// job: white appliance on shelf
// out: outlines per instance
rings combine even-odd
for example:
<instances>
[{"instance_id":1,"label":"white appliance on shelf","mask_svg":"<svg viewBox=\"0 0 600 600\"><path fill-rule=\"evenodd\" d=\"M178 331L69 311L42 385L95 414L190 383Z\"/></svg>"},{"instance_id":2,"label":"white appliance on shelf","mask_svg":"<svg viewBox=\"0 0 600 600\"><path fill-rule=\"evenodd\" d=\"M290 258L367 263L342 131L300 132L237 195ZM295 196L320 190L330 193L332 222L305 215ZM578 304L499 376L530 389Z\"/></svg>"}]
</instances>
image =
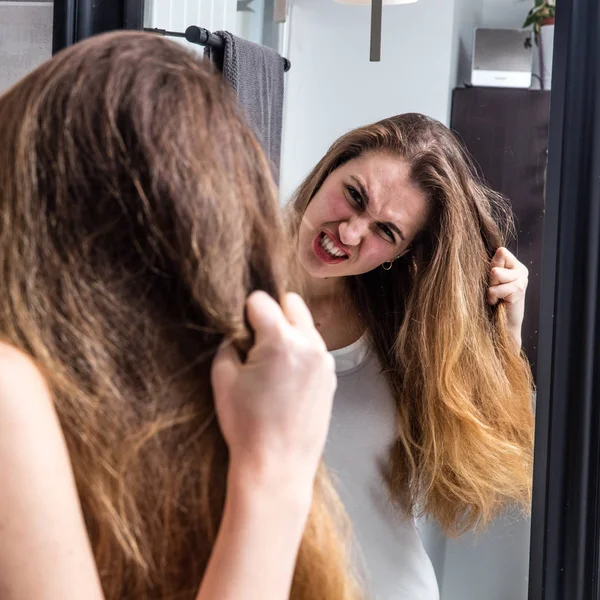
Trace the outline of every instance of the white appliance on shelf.
<instances>
[{"instance_id":1,"label":"white appliance on shelf","mask_svg":"<svg viewBox=\"0 0 600 600\"><path fill-rule=\"evenodd\" d=\"M471 78L471 85L478 87L530 88L532 81L532 32L528 30L514 29L496 29L479 27L475 29L473 47Z\"/></svg>"}]
</instances>

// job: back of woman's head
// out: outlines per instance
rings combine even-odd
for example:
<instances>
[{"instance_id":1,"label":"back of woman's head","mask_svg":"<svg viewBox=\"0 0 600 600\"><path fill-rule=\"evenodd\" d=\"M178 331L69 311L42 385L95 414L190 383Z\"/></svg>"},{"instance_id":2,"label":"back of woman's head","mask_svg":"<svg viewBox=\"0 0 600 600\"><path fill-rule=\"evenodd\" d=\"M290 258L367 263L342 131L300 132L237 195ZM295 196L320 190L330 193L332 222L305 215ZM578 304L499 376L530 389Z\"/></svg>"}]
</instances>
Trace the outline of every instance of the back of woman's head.
<instances>
[{"instance_id":1,"label":"back of woman's head","mask_svg":"<svg viewBox=\"0 0 600 600\"><path fill-rule=\"evenodd\" d=\"M278 298L283 288L287 262L275 192L266 161L220 78L188 52L169 41L148 34L118 33L96 37L63 51L0 97L0 275L2 282L0 336L34 357L48 381L68 444L83 509L107 599L133 598L193 599L217 533L225 492L227 449L215 420L209 376L211 360L223 336L231 336L244 351L251 340L244 319L244 302L249 292L260 287ZM336 504L324 476L319 478L308 533L302 545L293 591L293 598L350 598L342 548L327 503Z\"/></svg>"},{"instance_id":2,"label":"back of woman's head","mask_svg":"<svg viewBox=\"0 0 600 600\"><path fill-rule=\"evenodd\" d=\"M533 427L531 374L526 360L517 353L507 331L503 306L490 307L487 302L491 259L498 248L506 244L513 229L512 214L505 200L482 182L469 156L453 133L439 122L419 114L403 114L351 131L338 139L300 187L291 205L291 227L297 231L304 211L329 174L344 163L359 157L383 152L407 162L410 182L426 196L428 223L417 236L409 253L394 262L390 272L380 268L347 280L358 313L363 317L397 400L398 412L398 439L392 450L389 477L393 495L409 508L436 516L449 533L456 533L475 525L485 525L509 502L528 508L531 495Z\"/></svg>"}]
</instances>

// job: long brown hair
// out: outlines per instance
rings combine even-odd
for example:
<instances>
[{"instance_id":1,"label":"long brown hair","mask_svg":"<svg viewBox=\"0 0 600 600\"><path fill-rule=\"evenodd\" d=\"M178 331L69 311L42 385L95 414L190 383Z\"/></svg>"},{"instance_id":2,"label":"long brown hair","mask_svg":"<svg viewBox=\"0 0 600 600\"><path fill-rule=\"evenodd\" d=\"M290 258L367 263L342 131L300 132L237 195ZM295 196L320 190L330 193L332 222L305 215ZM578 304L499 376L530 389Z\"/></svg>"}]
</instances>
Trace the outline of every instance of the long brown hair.
<instances>
[{"instance_id":1,"label":"long brown hair","mask_svg":"<svg viewBox=\"0 0 600 600\"><path fill-rule=\"evenodd\" d=\"M428 225L418 237L411 252L395 262L390 272L379 268L365 274L347 278L347 287L355 308L367 328L397 404L398 436L391 450L387 478L394 499L411 513L433 515L449 534L456 534L476 526L483 527L509 503L529 509L532 483L533 420L531 371L525 358L516 351L506 330L504 306L490 307L486 301L490 261L497 248L506 244L513 229L512 215L505 200L481 181L470 159L450 130L437 121L418 114L402 114L350 132L337 140L299 188L290 205L289 223L296 235L306 208L329 174L348 161L368 153L385 152L408 162L411 180L427 195L430 214Z\"/></svg>"},{"instance_id":2,"label":"long brown hair","mask_svg":"<svg viewBox=\"0 0 600 600\"><path fill-rule=\"evenodd\" d=\"M266 160L223 84L205 65L178 45L150 34L122 33L102 35L71 47L43 65L0 98L0 281L0 336L32 356L48 380L67 442L88 530L107 599L194 599L216 536L224 502L228 452L215 417L209 376L212 357L224 335L233 338L242 350L249 346L250 336L243 317L246 295L258 288L280 297L288 268L280 214ZM298 559L291 597L296 600L349 600L355 597L339 526L339 504L323 471L317 477L313 506Z\"/></svg>"}]
</instances>

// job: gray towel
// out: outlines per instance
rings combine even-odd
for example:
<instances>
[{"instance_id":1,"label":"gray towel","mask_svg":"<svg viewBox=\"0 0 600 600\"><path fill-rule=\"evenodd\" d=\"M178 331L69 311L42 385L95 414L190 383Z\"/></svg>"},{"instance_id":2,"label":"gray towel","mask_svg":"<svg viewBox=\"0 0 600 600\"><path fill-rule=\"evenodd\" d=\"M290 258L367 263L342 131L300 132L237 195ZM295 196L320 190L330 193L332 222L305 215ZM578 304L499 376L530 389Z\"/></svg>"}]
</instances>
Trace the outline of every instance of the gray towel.
<instances>
[{"instance_id":1,"label":"gray towel","mask_svg":"<svg viewBox=\"0 0 600 600\"><path fill-rule=\"evenodd\" d=\"M274 178L277 183L279 179L284 87L284 65L282 57L274 50L237 37L226 31L214 32L224 40L224 50L220 52L206 46L205 54L222 70L224 77L233 88L244 111L248 122L258 139L270 163Z\"/></svg>"}]
</instances>

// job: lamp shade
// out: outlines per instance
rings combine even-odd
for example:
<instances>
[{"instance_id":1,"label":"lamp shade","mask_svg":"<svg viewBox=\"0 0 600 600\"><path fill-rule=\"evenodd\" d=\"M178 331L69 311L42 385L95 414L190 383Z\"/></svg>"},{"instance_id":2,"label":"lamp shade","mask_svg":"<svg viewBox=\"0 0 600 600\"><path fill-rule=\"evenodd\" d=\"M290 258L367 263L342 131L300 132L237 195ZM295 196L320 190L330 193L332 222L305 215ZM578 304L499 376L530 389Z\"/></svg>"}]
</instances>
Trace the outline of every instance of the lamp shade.
<instances>
[{"instance_id":1,"label":"lamp shade","mask_svg":"<svg viewBox=\"0 0 600 600\"><path fill-rule=\"evenodd\" d=\"M333 0L339 3L357 5L370 5L372 0ZM383 5L392 5L409 4L417 2L419 0L383 0Z\"/></svg>"}]
</instances>

